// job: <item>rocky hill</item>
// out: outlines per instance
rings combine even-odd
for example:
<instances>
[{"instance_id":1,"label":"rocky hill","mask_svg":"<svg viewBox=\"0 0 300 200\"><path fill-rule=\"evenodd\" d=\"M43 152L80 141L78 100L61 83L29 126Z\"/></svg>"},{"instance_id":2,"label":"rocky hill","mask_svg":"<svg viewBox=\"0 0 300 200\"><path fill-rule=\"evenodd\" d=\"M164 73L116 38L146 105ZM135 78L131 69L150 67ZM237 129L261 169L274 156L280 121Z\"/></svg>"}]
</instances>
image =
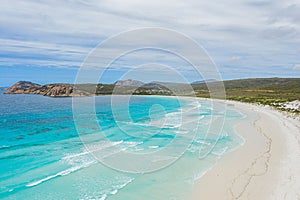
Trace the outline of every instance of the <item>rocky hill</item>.
<instances>
[{"instance_id":1,"label":"rocky hill","mask_svg":"<svg viewBox=\"0 0 300 200\"><path fill-rule=\"evenodd\" d=\"M74 85L70 84L53 84L41 85L27 81L20 81L8 88L7 87L7 92L4 93L7 94L38 94L46 96L57 97L81 96L85 96L90 94L88 93L83 91L79 91L73 92L74 90Z\"/></svg>"},{"instance_id":2,"label":"rocky hill","mask_svg":"<svg viewBox=\"0 0 300 200\"><path fill-rule=\"evenodd\" d=\"M12 86L8 88L6 94L31 94L35 92L38 89L42 87L41 85L27 81L20 81L18 82Z\"/></svg>"},{"instance_id":3,"label":"rocky hill","mask_svg":"<svg viewBox=\"0 0 300 200\"><path fill-rule=\"evenodd\" d=\"M6 94L38 94L46 96L55 97L65 97L80 96L103 95L115 94L130 95L132 94L137 95L173 95L170 89L159 84L153 84L155 83L147 84L142 83L144 82L133 80L127 80L123 81L119 81L114 84L81 84L77 85L71 84L59 84L61 83L53 84L41 85L34 83L26 81L21 81L8 88Z\"/></svg>"}]
</instances>

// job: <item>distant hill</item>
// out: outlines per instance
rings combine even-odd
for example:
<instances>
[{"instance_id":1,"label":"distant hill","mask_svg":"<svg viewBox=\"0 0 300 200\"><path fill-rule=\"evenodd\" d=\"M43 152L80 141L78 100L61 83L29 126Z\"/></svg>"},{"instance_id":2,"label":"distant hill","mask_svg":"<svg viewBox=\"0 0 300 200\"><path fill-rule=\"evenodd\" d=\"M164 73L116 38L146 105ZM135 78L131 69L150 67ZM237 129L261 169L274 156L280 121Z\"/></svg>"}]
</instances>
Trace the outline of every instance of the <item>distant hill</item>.
<instances>
[{"instance_id":1,"label":"distant hill","mask_svg":"<svg viewBox=\"0 0 300 200\"><path fill-rule=\"evenodd\" d=\"M55 97L80 96L95 95L112 94L124 94L147 95L191 95L196 94L196 96L209 98L210 94L207 88L207 82L192 84L193 85L178 83L172 83L156 82L144 83L140 81L128 79L130 80L118 81L114 84L82 84L78 85L68 84L53 84L41 85L25 81L21 81L8 88L6 94L38 94ZM251 102L252 101L272 101L275 99L281 101L285 101L300 100L300 78L255 78L253 79L227 80L223 82L226 90L226 95L228 99L238 100ZM208 82L213 86L219 82Z\"/></svg>"},{"instance_id":2,"label":"distant hill","mask_svg":"<svg viewBox=\"0 0 300 200\"><path fill-rule=\"evenodd\" d=\"M190 83L193 84L198 84L210 82L215 82L218 80L214 79L208 79L206 80L197 81Z\"/></svg>"},{"instance_id":3,"label":"distant hill","mask_svg":"<svg viewBox=\"0 0 300 200\"><path fill-rule=\"evenodd\" d=\"M225 87L226 93L226 98L229 99L250 102L255 102L264 103L273 102L274 100L283 102L287 101L300 100L300 78L254 78L250 79L228 80L223 82ZM205 83L201 83L199 84L194 84L192 85L195 91L197 96L202 97L209 97L209 92ZM209 84L214 85L214 82Z\"/></svg>"},{"instance_id":4,"label":"distant hill","mask_svg":"<svg viewBox=\"0 0 300 200\"><path fill-rule=\"evenodd\" d=\"M291 89L300 90L300 78L257 78L253 79L242 79L238 80L224 81L224 86L225 84L226 89L243 88L248 88L265 89L276 90L283 89L281 90Z\"/></svg>"},{"instance_id":5,"label":"distant hill","mask_svg":"<svg viewBox=\"0 0 300 200\"><path fill-rule=\"evenodd\" d=\"M119 80L114 83L115 85L124 86L134 86L139 87L143 85L144 85L144 83L140 81L136 80L129 79L127 80Z\"/></svg>"}]
</instances>

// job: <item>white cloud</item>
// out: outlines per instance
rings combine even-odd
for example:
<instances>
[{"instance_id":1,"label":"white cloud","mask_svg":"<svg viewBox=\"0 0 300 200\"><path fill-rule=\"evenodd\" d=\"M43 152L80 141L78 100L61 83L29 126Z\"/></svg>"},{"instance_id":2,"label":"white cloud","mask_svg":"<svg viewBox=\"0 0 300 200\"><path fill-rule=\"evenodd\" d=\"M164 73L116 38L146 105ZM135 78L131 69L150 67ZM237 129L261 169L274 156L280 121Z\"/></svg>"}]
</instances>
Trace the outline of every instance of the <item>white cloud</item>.
<instances>
[{"instance_id":1,"label":"white cloud","mask_svg":"<svg viewBox=\"0 0 300 200\"><path fill-rule=\"evenodd\" d=\"M2 2L0 10L0 26L1 32L0 51L4 57L8 54L16 54L16 59L7 58L2 60L3 65L6 59L11 64L22 62L30 62L37 65L44 63L56 65L63 63L71 66L80 64L91 49L102 40L121 31L143 27L162 27L176 30L189 35L205 47L216 62L221 67L230 65L234 61L239 64L241 68L256 67L256 71L263 72L264 67L269 67L275 65L280 66L284 69L292 62L297 62L300 43L300 23L299 0L288 0L284 1L278 0L233 0L226 3L222 0L209 1L199 0L182 1L178 0L155 0L147 1L135 0L131 1L115 0L95 0L87 1L79 0L65 1L55 0L44 3L40 1L26 0L11 0ZM30 55L42 57L35 61ZM25 58L18 54L27 54L29 58Z\"/></svg>"}]
</instances>

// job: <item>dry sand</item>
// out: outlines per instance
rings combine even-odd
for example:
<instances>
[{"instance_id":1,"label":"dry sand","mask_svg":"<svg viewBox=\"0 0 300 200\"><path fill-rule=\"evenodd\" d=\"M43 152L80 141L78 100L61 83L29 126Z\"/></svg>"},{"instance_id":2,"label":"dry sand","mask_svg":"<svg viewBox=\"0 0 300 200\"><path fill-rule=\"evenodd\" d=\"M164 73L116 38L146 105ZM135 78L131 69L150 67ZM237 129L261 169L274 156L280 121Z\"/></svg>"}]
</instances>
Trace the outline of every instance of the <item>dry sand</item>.
<instances>
[{"instance_id":1,"label":"dry sand","mask_svg":"<svg viewBox=\"0 0 300 200\"><path fill-rule=\"evenodd\" d=\"M244 137L245 141L244 145L222 157L218 163L200 179L197 182L194 189L192 200L216 200L239 199L267 200L268 199L292 199L300 199L300 134L299 121L285 117L283 114L268 108L237 102L229 102L248 116L247 118L237 125L236 129L237 133Z\"/></svg>"}]
</instances>

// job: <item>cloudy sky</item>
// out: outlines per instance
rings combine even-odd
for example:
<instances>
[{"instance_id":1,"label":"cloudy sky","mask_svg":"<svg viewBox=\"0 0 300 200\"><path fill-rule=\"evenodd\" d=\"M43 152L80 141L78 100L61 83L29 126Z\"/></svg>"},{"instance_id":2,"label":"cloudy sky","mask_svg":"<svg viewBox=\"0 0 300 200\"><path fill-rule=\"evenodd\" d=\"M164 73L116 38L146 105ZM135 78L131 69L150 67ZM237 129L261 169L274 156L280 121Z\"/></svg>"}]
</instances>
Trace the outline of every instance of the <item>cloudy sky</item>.
<instances>
[{"instance_id":1,"label":"cloudy sky","mask_svg":"<svg viewBox=\"0 0 300 200\"><path fill-rule=\"evenodd\" d=\"M19 80L27 80L37 82L42 84L52 82L74 82L77 71L91 50L101 42L121 32L144 27L158 27L175 30L192 38L206 50L217 66L223 79L232 79L252 77L300 77L300 0L233 0L229 1L219 0L210 1L196 0L177 1L173 0L153 0L149 1L141 0L68 0L64 1L58 0L49 1L35 0L3 0L0 7L0 86L7 86ZM131 58L114 64L120 66L108 71L104 82L114 82L122 72L122 67L130 66L135 60ZM169 63L160 63L164 65L175 65L181 69L181 73L186 74L188 80L193 81L199 78L184 71L184 65L171 58ZM143 56L139 55L134 59L146 57L153 54L146 51ZM149 67L145 67L145 71L149 71ZM158 58L157 54L154 58Z\"/></svg>"}]
</instances>

